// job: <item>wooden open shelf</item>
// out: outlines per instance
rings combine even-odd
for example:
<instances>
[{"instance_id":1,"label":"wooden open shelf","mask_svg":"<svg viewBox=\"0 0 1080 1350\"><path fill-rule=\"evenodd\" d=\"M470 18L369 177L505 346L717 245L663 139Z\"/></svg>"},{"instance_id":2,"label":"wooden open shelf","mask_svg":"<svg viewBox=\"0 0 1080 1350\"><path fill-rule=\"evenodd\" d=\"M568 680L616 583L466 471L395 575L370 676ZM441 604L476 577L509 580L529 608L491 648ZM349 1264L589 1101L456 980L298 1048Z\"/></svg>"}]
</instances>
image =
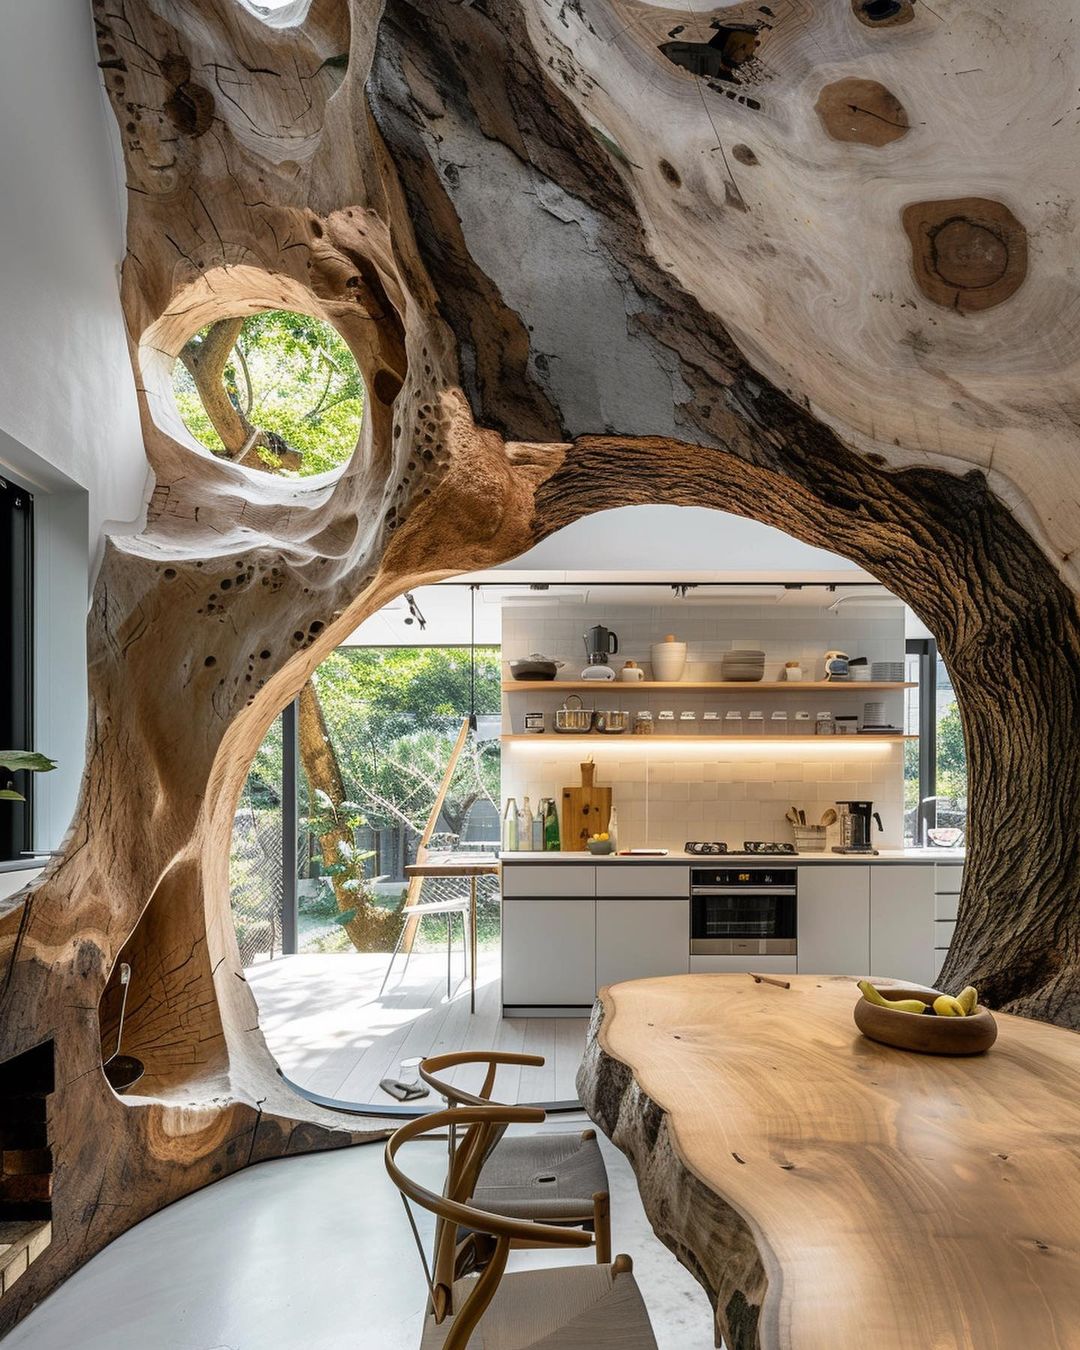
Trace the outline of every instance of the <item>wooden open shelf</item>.
<instances>
[{"instance_id":1,"label":"wooden open shelf","mask_svg":"<svg viewBox=\"0 0 1080 1350\"><path fill-rule=\"evenodd\" d=\"M750 735L735 733L720 735L691 732L671 735L656 733L643 735L630 733L567 733L546 731L542 733L525 733L505 734L500 737L501 742L588 742L592 743L615 742L653 743L658 742L746 744L765 743L785 743L797 745L816 744L834 746L838 749L859 743L884 743L897 744L918 739L918 735L908 734L897 735L853 734L826 736L814 734L794 734Z\"/></svg>"},{"instance_id":2,"label":"wooden open shelf","mask_svg":"<svg viewBox=\"0 0 1080 1350\"><path fill-rule=\"evenodd\" d=\"M624 692L657 690L668 691L738 690L746 692L761 691L792 693L807 692L840 692L893 691L916 687L915 682L842 681L838 682L812 681L789 682L785 681L685 681L675 682L641 681L637 682L585 680L522 681L503 680L501 688L505 692L576 692L617 689Z\"/></svg>"}]
</instances>

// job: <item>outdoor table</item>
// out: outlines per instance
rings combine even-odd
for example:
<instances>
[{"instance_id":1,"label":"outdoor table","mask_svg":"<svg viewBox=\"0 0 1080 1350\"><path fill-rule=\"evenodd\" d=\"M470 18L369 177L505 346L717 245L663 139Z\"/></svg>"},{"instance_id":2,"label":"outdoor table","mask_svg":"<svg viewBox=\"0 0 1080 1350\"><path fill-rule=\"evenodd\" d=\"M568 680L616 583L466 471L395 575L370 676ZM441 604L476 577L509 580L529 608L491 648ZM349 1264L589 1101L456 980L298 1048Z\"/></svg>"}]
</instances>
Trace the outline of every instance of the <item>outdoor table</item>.
<instances>
[{"instance_id":1,"label":"outdoor table","mask_svg":"<svg viewBox=\"0 0 1080 1350\"><path fill-rule=\"evenodd\" d=\"M423 861L406 866L405 873L407 878L436 878L463 877L469 879L469 899L470 1013L475 1013L476 1003L477 921L477 877L484 875L498 875L499 863L496 855L476 853L446 853L430 852Z\"/></svg>"}]
</instances>

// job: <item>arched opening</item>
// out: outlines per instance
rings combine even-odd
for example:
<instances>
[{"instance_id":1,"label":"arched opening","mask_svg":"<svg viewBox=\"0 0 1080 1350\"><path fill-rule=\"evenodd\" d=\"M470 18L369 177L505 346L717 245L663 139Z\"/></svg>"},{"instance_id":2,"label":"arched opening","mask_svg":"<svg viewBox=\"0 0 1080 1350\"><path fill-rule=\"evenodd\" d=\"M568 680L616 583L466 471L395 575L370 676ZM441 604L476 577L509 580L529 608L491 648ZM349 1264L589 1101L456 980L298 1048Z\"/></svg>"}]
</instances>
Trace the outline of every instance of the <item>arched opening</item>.
<instances>
[{"instance_id":1,"label":"arched opening","mask_svg":"<svg viewBox=\"0 0 1080 1350\"><path fill-rule=\"evenodd\" d=\"M449 953L444 912L422 921L407 969L390 958L402 929L401 902L467 899L468 883L459 877L425 878L412 896L409 875L427 822L436 831L430 848L461 856L507 846L502 824L509 797L537 819L538 800L553 796L565 836L564 792L580 782L580 762L590 757L617 810L619 846L682 855L688 842L738 855L750 845L779 844L843 868L837 801L870 801L885 823L872 843L890 857L927 844L926 829L964 828L962 804L943 804L935 824L923 737L937 738L937 717L920 716L920 696L941 707L953 789L965 768L958 716L935 654L930 685L919 645L934 646L911 612L861 567L754 521L704 508L641 506L601 512L558 531L525 555L498 568L403 595L371 617L316 669L297 710L271 729L245 786L233 833L232 911L268 1041L290 1080L320 1096L378 1109L393 1104L381 1083L398 1077L402 1062L446 1042L489 1045L509 1034L524 1044L550 1043L548 1070L502 1086L520 1100L572 1100L576 1045L595 990L547 996L527 972L509 970L495 878L479 883L479 1014L469 1012L468 965L460 946L467 916L455 917ZM599 948L628 917L612 895L566 949L593 941L592 978L607 981L648 971L609 969ZM618 635L617 678L626 660L642 675L586 684L584 633L599 623ZM569 693L583 696L587 709L623 714L626 729L567 736L556 730L556 713ZM471 757L428 822L457 732L470 710L479 716ZM315 699L319 744L335 762L314 791L306 771L303 722ZM952 926L929 915L917 974L931 981L944 959ZM353 906L342 900L342 886L386 914L385 926L352 941ZM551 684L514 680L512 663L533 653L563 662ZM673 629L688 650L675 682L660 680L655 649ZM535 897L514 896L501 907L518 925L512 940L521 948ZM756 679L726 668L733 650L762 652ZM922 855L927 871L955 864L958 854L944 847ZM826 682L826 652L850 659L846 675ZM687 961L686 925L671 906L683 960ZM293 919L278 918L291 886L297 888ZM347 868L336 867L324 845L348 850ZM296 772L294 793L286 785L290 737ZM480 757L492 782L468 782ZM295 843L280 831L291 808ZM325 828L337 813L341 838ZM529 960L538 969L539 930Z\"/></svg>"}]
</instances>

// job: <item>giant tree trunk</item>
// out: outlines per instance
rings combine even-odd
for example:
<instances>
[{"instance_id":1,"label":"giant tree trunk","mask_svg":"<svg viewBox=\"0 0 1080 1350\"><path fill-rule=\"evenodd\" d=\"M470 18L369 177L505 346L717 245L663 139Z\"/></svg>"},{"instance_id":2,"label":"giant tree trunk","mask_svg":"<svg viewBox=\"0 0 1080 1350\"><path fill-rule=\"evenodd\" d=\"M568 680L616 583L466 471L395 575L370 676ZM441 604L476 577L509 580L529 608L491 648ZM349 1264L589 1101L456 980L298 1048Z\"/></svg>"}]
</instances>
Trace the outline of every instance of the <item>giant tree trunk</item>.
<instances>
[{"instance_id":1,"label":"giant tree trunk","mask_svg":"<svg viewBox=\"0 0 1080 1350\"><path fill-rule=\"evenodd\" d=\"M86 780L70 839L35 889L0 906L0 1096L21 1073L25 1115L47 1081L23 1054L54 1058L56 1084L36 1161L51 1170L53 1241L0 1301L0 1331L115 1234L177 1196L259 1158L354 1141L373 1126L319 1112L285 1092L261 1038L228 914L227 857L234 805L263 732L321 659L367 615L408 587L513 558L551 531L600 508L646 502L708 505L761 520L866 565L935 631L958 690L972 774L970 852L947 985L974 980L989 1001L1080 1028L1079 630L1075 598L1077 341L1072 337L1075 51L1070 0L1043 0L1008 14L975 0L948 20L906 0L883 25L865 5L726 6L723 32L678 11L605 0L550 7L539 0L312 2L265 22L235 0L93 0L102 70L126 156L129 254L121 287L154 493L143 532L109 542L90 614L91 714ZM171 364L199 328L265 308L292 308L335 323L356 357L368 389L361 445L337 478L291 483L194 450L175 436ZM116 1097L100 1070L115 1024L117 962L134 969L125 1048L148 1064L138 1095ZM1023 79L1025 116L1015 116L1015 79ZM834 89L839 67L860 89Z\"/></svg>"},{"instance_id":2,"label":"giant tree trunk","mask_svg":"<svg viewBox=\"0 0 1080 1350\"><path fill-rule=\"evenodd\" d=\"M354 848L354 835L341 811L346 794L337 758L314 683L309 678L300 692L298 726L299 751L310 794L321 791L331 802L336 818L332 827L318 837L323 864L331 868L340 866L343 856L341 847ZM398 913L375 906L345 884L348 878L332 871L331 878L339 912L354 915L341 925L358 952L386 951L391 949L403 922Z\"/></svg>"}]
</instances>

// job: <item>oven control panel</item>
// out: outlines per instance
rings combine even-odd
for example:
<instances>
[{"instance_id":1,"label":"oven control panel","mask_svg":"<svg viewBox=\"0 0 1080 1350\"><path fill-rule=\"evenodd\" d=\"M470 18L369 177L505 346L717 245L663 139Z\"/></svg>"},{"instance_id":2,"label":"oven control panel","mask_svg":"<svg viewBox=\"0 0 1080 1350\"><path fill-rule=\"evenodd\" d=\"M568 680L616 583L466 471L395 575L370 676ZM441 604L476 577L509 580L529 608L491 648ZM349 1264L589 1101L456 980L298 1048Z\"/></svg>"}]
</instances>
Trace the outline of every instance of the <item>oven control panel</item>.
<instances>
[{"instance_id":1,"label":"oven control panel","mask_svg":"<svg viewBox=\"0 0 1080 1350\"><path fill-rule=\"evenodd\" d=\"M797 881L797 869L757 865L750 866L715 868L694 868L691 872L691 890L723 888L727 890L736 890L746 887L778 887L795 888Z\"/></svg>"}]
</instances>

